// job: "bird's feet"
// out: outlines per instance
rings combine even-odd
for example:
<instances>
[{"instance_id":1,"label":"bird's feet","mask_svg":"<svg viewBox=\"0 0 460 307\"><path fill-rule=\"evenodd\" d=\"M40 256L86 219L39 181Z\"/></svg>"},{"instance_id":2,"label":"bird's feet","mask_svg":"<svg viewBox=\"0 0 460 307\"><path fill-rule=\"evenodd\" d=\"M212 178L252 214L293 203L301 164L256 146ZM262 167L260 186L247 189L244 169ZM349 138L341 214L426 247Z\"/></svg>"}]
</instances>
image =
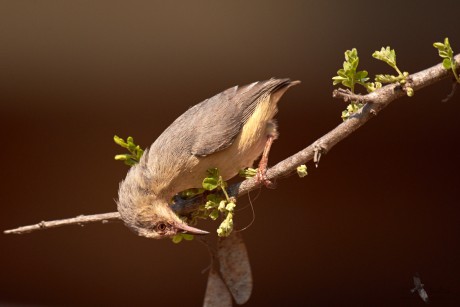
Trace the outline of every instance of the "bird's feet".
<instances>
[{"instance_id":1,"label":"bird's feet","mask_svg":"<svg viewBox=\"0 0 460 307\"><path fill-rule=\"evenodd\" d=\"M256 180L258 183L262 183L265 187L273 189L277 186L273 183L273 182L268 179L266 173L266 167L263 168L259 166L258 170L257 168Z\"/></svg>"},{"instance_id":2,"label":"bird's feet","mask_svg":"<svg viewBox=\"0 0 460 307\"><path fill-rule=\"evenodd\" d=\"M277 136L277 134L276 130L273 130L267 137L266 143L264 149L257 171L256 178L257 182L262 183L268 188L275 188L275 184L268 179L266 173L267 173L268 157L269 152L272 144L274 140Z\"/></svg>"}]
</instances>

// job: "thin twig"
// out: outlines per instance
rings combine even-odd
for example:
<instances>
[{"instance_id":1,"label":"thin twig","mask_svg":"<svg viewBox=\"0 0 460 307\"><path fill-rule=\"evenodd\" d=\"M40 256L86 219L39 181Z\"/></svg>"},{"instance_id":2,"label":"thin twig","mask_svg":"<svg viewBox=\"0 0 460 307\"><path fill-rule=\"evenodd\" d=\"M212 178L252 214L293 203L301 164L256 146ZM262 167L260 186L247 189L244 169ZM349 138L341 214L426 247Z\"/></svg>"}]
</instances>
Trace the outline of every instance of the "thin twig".
<instances>
[{"instance_id":1,"label":"thin twig","mask_svg":"<svg viewBox=\"0 0 460 307\"><path fill-rule=\"evenodd\" d=\"M347 89L338 88L333 91L333 97L336 98L342 98L345 102L352 101L358 102L361 103L365 103L369 102L369 98L368 95L364 96L360 94L355 94L349 90Z\"/></svg>"},{"instance_id":2,"label":"thin twig","mask_svg":"<svg viewBox=\"0 0 460 307\"><path fill-rule=\"evenodd\" d=\"M309 146L284 160L267 170L267 179L272 180L287 176L295 171L298 166L312 160L318 151L322 154L326 153L339 142L343 140L377 114L393 101L406 95L404 89L398 84L389 84L373 92L366 95L355 95L343 90L335 90L333 94L334 98L340 98L346 101L351 99L366 103L360 110L344 122ZM75 224L84 224L102 221L117 220L121 218L118 212L109 213L75 217L74 218L44 222L33 225L20 227L15 229L4 231L4 233L20 234L37 230ZM449 77L451 74L443 68L442 63L421 71L410 76L411 86L416 92L422 88L433 84ZM259 187L262 184L254 178L251 178L230 186L228 190L231 195L235 197L241 196ZM198 197L190 200L176 202L172 207L175 212L179 214L187 214L197 209L202 202L202 198ZM454 57L456 62L460 63L460 53Z\"/></svg>"},{"instance_id":3,"label":"thin twig","mask_svg":"<svg viewBox=\"0 0 460 307\"><path fill-rule=\"evenodd\" d=\"M24 226L15 229L3 231L6 234L22 234L31 232L37 230L53 228L62 226L67 225L78 225L82 226L89 223L100 222L105 223L111 221L120 220L120 216L118 212L113 212L109 213L90 215L81 215L74 218L62 219L61 220L45 221L32 225Z\"/></svg>"}]
</instances>

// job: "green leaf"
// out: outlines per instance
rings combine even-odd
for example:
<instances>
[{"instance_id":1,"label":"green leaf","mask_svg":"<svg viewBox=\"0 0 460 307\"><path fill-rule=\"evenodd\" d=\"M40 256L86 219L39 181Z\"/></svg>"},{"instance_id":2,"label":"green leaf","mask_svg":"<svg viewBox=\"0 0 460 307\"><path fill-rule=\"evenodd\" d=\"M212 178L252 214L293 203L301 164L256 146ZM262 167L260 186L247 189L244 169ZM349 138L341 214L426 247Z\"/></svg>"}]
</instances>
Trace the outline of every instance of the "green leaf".
<instances>
[{"instance_id":1,"label":"green leaf","mask_svg":"<svg viewBox=\"0 0 460 307\"><path fill-rule=\"evenodd\" d=\"M392 50L389 46L385 48L383 46L380 51L375 51L372 55L373 57L377 59L385 62L389 65L394 68L396 67L396 54L394 49Z\"/></svg>"},{"instance_id":2,"label":"green leaf","mask_svg":"<svg viewBox=\"0 0 460 307\"><path fill-rule=\"evenodd\" d=\"M130 157L130 155L128 154L120 154L115 156L115 160L120 161L125 161L129 159Z\"/></svg>"},{"instance_id":3,"label":"green leaf","mask_svg":"<svg viewBox=\"0 0 460 307\"><path fill-rule=\"evenodd\" d=\"M370 78L366 78L368 74L368 72L364 70L362 71L360 71L356 73L356 79L361 81L362 79L363 81L363 82L368 80Z\"/></svg>"},{"instance_id":4,"label":"green leaf","mask_svg":"<svg viewBox=\"0 0 460 307\"><path fill-rule=\"evenodd\" d=\"M124 148L128 148L128 144L121 138L115 135L114 138L115 143Z\"/></svg>"},{"instance_id":5,"label":"green leaf","mask_svg":"<svg viewBox=\"0 0 460 307\"><path fill-rule=\"evenodd\" d=\"M351 89L353 88L354 84L354 82L349 80L346 80L342 82L343 85Z\"/></svg>"},{"instance_id":6,"label":"green leaf","mask_svg":"<svg viewBox=\"0 0 460 307\"><path fill-rule=\"evenodd\" d=\"M208 177L204 179L202 185L204 189L210 191L216 189L218 186L218 179Z\"/></svg>"},{"instance_id":7,"label":"green leaf","mask_svg":"<svg viewBox=\"0 0 460 307\"><path fill-rule=\"evenodd\" d=\"M336 82L340 82L347 79L347 77L341 76L338 75L338 76L333 77L332 79L336 81Z\"/></svg>"},{"instance_id":8,"label":"green leaf","mask_svg":"<svg viewBox=\"0 0 460 307\"><path fill-rule=\"evenodd\" d=\"M181 242L183 238L181 234L176 234L176 235L172 237L172 242L176 244L177 244Z\"/></svg>"},{"instance_id":9,"label":"green leaf","mask_svg":"<svg viewBox=\"0 0 460 307\"><path fill-rule=\"evenodd\" d=\"M448 38L445 38L444 43L438 42L434 43L433 45L438 51L440 57L446 59L452 59L454 53L450 45Z\"/></svg>"},{"instance_id":10,"label":"green leaf","mask_svg":"<svg viewBox=\"0 0 460 307\"><path fill-rule=\"evenodd\" d=\"M185 233L182 234L183 239L187 240L185 241L190 241L194 239L194 235Z\"/></svg>"},{"instance_id":11,"label":"green leaf","mask_svg":"<svg viewBox=\"0 0 460 307\"><path fill-rule=\"evenodd\" d=\"M373 57L386 63L396 70L399 76L383 75L379 75L374 79L378 82L386 83L390 83L399 82L404 83L406 78L409 74L405 72L404 74L398 69L396 62L396 53L394 49L391 49L389 46L385 48L383 46L380 51L375 51L372 55Z\"/></svg>"},{"instance_id":12,"label":"green leaf","mask_svg":"<svg viewBox=\"0 0 460 307\"><path fill-rule=\"evenodd\" d=\"M447 58L444 58L442 64L444 68L444 69L448 70L452 68L452 63L451 59Z\"/></svg>"},{"instance_id":13,"label":"green leaf","mask_svg":"<svg viewBox=\"0 0 460 307\"><path fill-rule=\"evenodd\" d=\"M216 207L217 205L222 199L223 198L215 194L211 194L206 196L207 200L212 202L216 204Z\"/></svg>"},{"instance_id":14,"label":"green leaf","mask_svg":"<svg viewBox=\"0 0 460 307\"><path fill-rule=\"evenodd\" d=\"M210 218L214 220L216 220L219 216L219 211L216 209L214 209L214 211L213 209L209 215Z\"/></svg>"},{"instance_id":15,"label":"green leaf","mask_svg":"<svg viewBox=\"0 0 460 307\"><path fill-rule=\"evenodd\" d=\"M219 172L217 168L213 168L208 170L207 169L208 176L203 181L202 185L204 189L210 191L216 189L219 185L220 178L219 176Z\"/></svg>"},{"instance_id":16,"label":"green leaf","mask_svg":"<svg viewBox=\"0 0 460 307\"><path fill-rule=\"evenodd\" d=\"M345 52L345 56L346 62L345 61L344 64L345 66L345 63L349 64L353 67L352 68L356 69L357 66L359 61L357 49L355 48L351 49L353 50L348 50Z\"/></svg>"},{"instance_id":17,"label":"green leaf","mask_svg":"<svg viewBox=\"0 0 460 307\"><path fill-rule=\"evenodd\" d=\"M251 168L247 168L239 171L239 176L246 178L250 178L254 177L257 173L257 169Z\"/></svg>"},{"instance_id":18,"label":"green leaf","mask_svg":"<svg viewBox=\"0 0 460 307\"><path fill-rule=\"evenodd\" d=\"M377 82L384 83L393 83L402 81L406 78L405 77L404 75L396 76L385 74L386 75L378 74L380 75L376 75L375 79Z\"/></svg>"},{"instance_id":19,"label":"green leaf","mask_svg":"<svg viewBox=\"0 0 460 307\"><path fill-rule=\"evenodd\" d=\"M180 243L183 239L187 241L190 241L194 239L194 236L191 234L183 233L179 233L172 237L172 242L176 244Z\"/></svg>"}]
</instances>

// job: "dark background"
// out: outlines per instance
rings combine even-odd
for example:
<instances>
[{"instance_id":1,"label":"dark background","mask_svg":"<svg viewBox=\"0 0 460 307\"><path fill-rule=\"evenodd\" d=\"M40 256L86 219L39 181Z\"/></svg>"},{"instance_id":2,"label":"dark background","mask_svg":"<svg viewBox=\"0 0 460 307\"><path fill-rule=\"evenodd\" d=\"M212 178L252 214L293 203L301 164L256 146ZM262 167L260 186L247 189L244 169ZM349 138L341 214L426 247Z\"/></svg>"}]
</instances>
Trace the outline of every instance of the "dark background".
<instances>
[{"instance_id":1,"label":"dark background","mask_svg":"<svg viewBox=\"0 0 460 307\"><path fill-rule=\"evenodd\" d=\"M343 63L343 52L356 46L361 57L360 68L375 73L392 73L391 68L371 57L373 51L388 45L397 50L399 68L414 73L440 62L432 43L448 36L455 51L460 52L459 1L418 1L368 1L268 1L185 1L176 4L165 1L2 1L0 12L1 186L1 230L48 220L114 211L118 185L128 168L112 158L121 150L112 142L112 135L131 136L146 148L185 109L231 86L279 76L302 80L302 84L290 90L281 100L278 120L281 134L270 155L271 165L298 151L340 123L345 103L332 99L332 78ZM414 272L419 271L434 306L452 306L460 303L459 237L460 131L460 92L449 103L440 102L452 89L448 80L417 92L413 98L401 98L325 156L317 170L310 162L308 178L300 179L295 176L279 181L277 190L263 189L255 203L256 221L244 234L251 260L255 285L248 306L422 306L423 302L410 292ZM207 275L200 272L210 264L207 251L198 242L186 242L176 245L167 240L155 241L137 237L120 223L65 227L22 235L0 235L0 304L88 306L105 305L119 306L202 305ZM247 209L237 214L237 228L243 228L251 219L251 211ZM241 198L240 207L246 206L247 198ZM206 226L212 233L218 224Z\"/></svg>"}]
</instances>

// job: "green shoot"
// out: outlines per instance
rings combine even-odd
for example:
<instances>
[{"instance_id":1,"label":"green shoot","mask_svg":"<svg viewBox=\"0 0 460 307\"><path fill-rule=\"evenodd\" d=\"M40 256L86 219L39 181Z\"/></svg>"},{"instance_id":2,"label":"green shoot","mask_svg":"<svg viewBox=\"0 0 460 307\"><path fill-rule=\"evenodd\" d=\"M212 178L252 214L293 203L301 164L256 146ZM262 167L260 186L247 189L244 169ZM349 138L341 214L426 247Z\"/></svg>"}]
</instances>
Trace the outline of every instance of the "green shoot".
<instances>
[{"instance_id":1,"label":"green shoot","mask_svg":"<svg viewBox=\"0 0 460 307\"><path fill-rule=\"evenodd\" d=\"M403 74L398 68L396 62L396 54L394 49L392 49L388 46L387 48L382 47L380 51L376 51L371 55L375 58L379 60L383 61L389 65L397 71L399 76L402 76ZM385 82L388 83L392 83L390 82Z\"/></svg>"},{"instance_id":2,"label":"green shoot","mask_svg":"<svg viewBox=\"0 0 460 307\"><path fill-rule=\"evenodd\" d=\"M366 88L367 92L371 92L381 87L383 85L379 82L366 82L369 80L368 76L368 72L364 70L360 71L357 71L359 60L358 53L355 47L351 50L347 50L345 53L345 60L343 63L343 68L337 71L337 76L332 77L333 85L343 84L342 85L349 88L352 93L355 93L355 89L356 83ZM352 101L350 105L342 113L342 119L345 120L347 119L359 110L363 105L362 103Z\"/></svg>"},{"instance_id":3,"label":"green shoot","mask_svg":"<svg viewBox=\"0 0 460 307\"><path fill-rule=\"evenodd\" d=\"M341 84L349 88L354 93L356 83L357 84L365 84L369 78L367 78L368 72L366 71L356 71L359 63L359 59L358 54L356 48L351 49L353 50L347 50L345 53L345 60L343 63L343 68L337 71L337 76L333 77L333 85Z\"/></svg>"},{"instance_id":4,"label":"green shoot","mask_svg":"<svg viewBox=\"0 0 460 307\"><path fill-rule=\"evenodd\" d=\"M460 83L460 79L457 73L457 64L454 58L454 53L450 45L449 40L446 36L444 43L438 42L434 43L433 45L438 51L439 56L443 59L442 63L445 70L447 70L451 69L457 82Z\"/></svg>"},{"instance_id":5,"label":"green shoot","mask_svg":"<svg viewBox=\"0 0 460 307\"><path fill-rule=\"evenodd\" d=\"M247 179L250 178L254 177L257 173L257 169L251 168L247 168L239 171L239 176Z\"/></svg>"},{"instance_id":6,"label":"green shoot","mask_svg":"<svg viewBox=\"0 0 460 307\"><path fill-rule=\"evenodd\" d=\"M119 154L115 156L115 160L125 161L124 162L127 166L132 166L138 163L140 159L143 154L144 150L140 148L140 146L135 144L134 141L132 137L128 137L126 141L125 141L121 138L115 135L114 138L115 143L124 148L126 148L129 152L129 154Z\"/></svg>"},{"instance_id":7,"label":"green shoot","mask_svg":"<svg viewBox=\"0 0 460 307\"><path fill-rule=\"evenodd\" d=\"M205 190L212 191L217 191L221 190L225 197L224 199L216 194L211 194L207 196L207 201L204 207L207 211L206 212L211 219L215 220L219 217L219 213L223 214L224 220L219 226L217 230L218 236L223 237L227 237L232 232L233 228L233 217L235 206L236 199L230 198L226 190L227 184L220 175L218 170L219 169L216 168L207 170L209 176L205 178L202 185Z\"/></svg>"},{"instance_id":8,"label":"green shoot","mask_svg":"<svg viewBox=\"0 0 460 307\"><path fill-rule=\"evenodd\" d=\"M391 49L389 46L385 48L383 46L380 51L375 51L372 55L373 57L386 63L394 69L395 69L398 74L397 76L386 74L379 74L375 76L375 81L381 83L395 83L399 82L401 84L405 83L409 74L408 72L401 72L397 66L396 59L396 53L394 49ZM409 97L413 96L414 92L412 88L406 86L406 92Z\"/></svg>"},{"instance_id":9,"label":"green shoot","mask_svg":"<svg viewBox=\"0 0 460 307\"><path fill-rule=\"evenodd\" d=\"M214 193L206 195L206 203L187 216L181 217L185 222L191 225L196 225L199 219L205 219L210 218L213 220L217 220L221 215L224 219L217 229L218 236L229 236L233 228L233 220L234 210L236 206L235 199L229 197L227 190L226 191L227 184L220 175L217 168L207 170L208 175L202 182L202 188L198 189L190 189L180 193L181 198L183 194L191 193L194 196L209 191ZM183 239L176 238L175 240L179 242Z\"/></svg>"}]
</instances>

